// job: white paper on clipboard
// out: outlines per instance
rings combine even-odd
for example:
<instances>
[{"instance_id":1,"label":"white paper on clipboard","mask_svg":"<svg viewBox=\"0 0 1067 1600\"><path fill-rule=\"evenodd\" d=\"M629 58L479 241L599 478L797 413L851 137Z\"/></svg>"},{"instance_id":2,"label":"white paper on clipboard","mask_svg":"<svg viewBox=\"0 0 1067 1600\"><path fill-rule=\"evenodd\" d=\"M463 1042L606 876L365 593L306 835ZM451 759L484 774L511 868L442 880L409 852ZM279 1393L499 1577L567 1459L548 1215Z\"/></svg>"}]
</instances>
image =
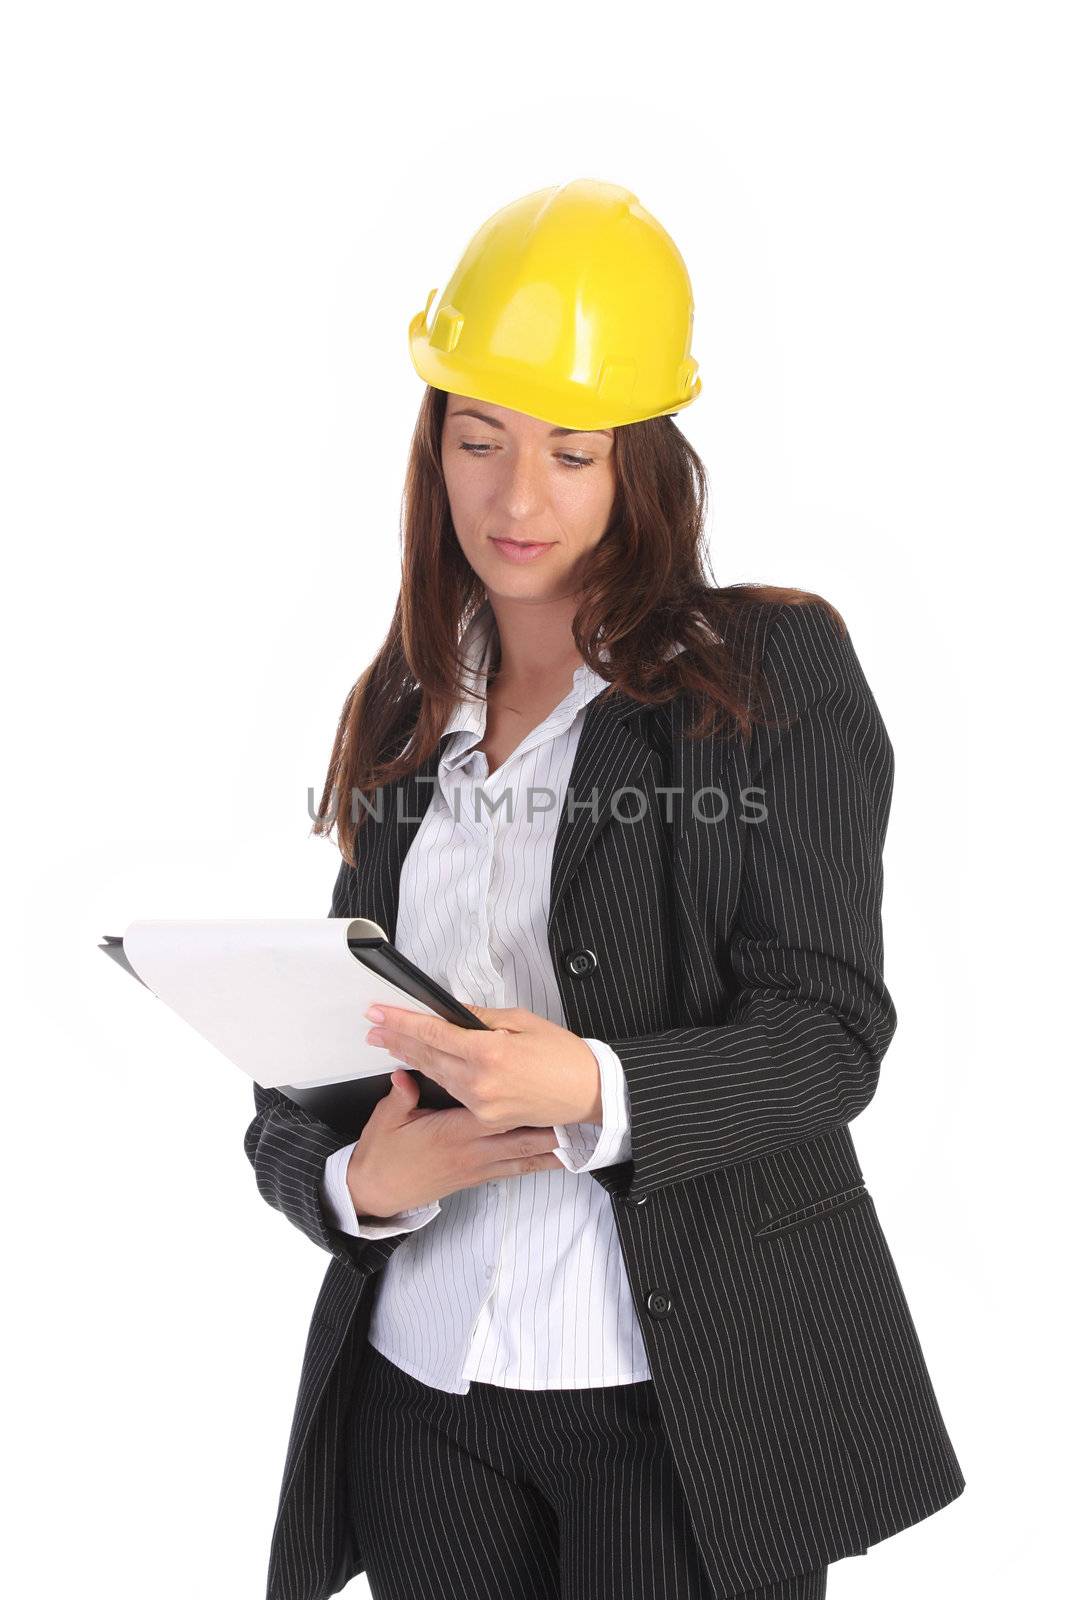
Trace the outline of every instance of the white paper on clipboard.
<instances>
[{"instance_id":1,"label":"white paper on clipboard","mask_svg":"<svg viewBox=\"0 0 1067 1600\"><path fill-rule=\"evenodd\" d=\"M380 1075L390 1069L388 1053L364 1042L372 1024L362 1014L375 1000L433 1016L432 1008L360 963L347 945L352 918L311 919L144 919L131 922L123 936L123 949L132 967L154 994L254 1080L265 1087L307 1086Z\"/></svg>"}]
</instances>

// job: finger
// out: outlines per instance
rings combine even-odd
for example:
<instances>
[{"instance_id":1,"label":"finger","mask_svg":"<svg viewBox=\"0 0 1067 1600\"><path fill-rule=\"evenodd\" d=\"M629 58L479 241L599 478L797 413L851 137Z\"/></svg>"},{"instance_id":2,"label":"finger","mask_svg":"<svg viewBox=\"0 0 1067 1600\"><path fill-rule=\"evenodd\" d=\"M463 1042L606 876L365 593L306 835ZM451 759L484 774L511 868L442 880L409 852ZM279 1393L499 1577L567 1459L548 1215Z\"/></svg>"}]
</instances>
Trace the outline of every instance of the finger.
<instances>
[{"instance_id":1,"label":"finger","mask_svg":"<svg viewBox=\"0 0 1067 1600\"><path fill-rule=\"evenodd\" d=\"M563 1169L563 1162L552 1153L541 1153L493 1164L487 1173L487 1177L494 1178L523 1175L532 1172L549 1169Z\"/></svg>"},{"instance_id":2,"label":"finger","mask_svg":"<svg viewBox=\"0 0 1067 1600\"><path fill-rule=\"evenodd\" d=\"M382 1029L381 1046L388 1050L391 1056L411 1068L425 1073L458 1099L462 1099L462 1090L470 1080L471 1064L464 1059L434 1049L398 1035L393 1035L391 1030Z\"/></svg>"},{"instance_id":3,"label":"finger","mask_svg":"<svg viewBox=\"0 0 1067 1600\"><path fill-rule=\"evenodd\" d=\"M495 1149L496 1160L505 1160L549 1152L557 1148L558 1142L554 1129L527 1126L487 1135L490 1150Z\"/></svg>"},{"instance_id":4,"label":"finger","mask_svg":"<svg viewBox=\"0 0 1067 1600\"><path fill-rule=\"evenodd\" d=\"M391 1036L410 1041L444 1053L478 1060L486 1044L486 1031L461 1027L435 1015L425 1015L402 1008L376 1004L364 1014L366 1018Z\"/></svg>"}]
</instances>

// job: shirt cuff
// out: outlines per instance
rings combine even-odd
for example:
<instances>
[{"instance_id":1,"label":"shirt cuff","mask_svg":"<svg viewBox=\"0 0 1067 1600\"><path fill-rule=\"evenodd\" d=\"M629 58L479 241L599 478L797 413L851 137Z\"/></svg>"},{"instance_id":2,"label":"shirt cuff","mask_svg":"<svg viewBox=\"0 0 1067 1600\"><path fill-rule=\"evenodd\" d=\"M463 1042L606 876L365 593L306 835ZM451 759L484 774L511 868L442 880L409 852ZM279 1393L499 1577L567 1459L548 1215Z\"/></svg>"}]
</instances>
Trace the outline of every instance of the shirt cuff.
<instances>
[{"instance_id":1,"label":"shirt cuff","mask_svg":"<svg viewBox=\"0 0 1067 1600\"><path fill-rule=\"evenodd\" d=\"M629 1159L631 1155L629 1092L620 1058L610 1046L596 1039L586 1038L585 1042L597 1059L599 1069L603 1120L599 1123L583 1122L553 1126L559 1142L554 1152L568 1170L575 1173L590 1171Z\"/></svg>"},{"instance_id":2,"label":"shirt cuff","mask_svg":"<svg viewBox=\"0 0 1067 1600\"><path fill-rule=\"evenodd\" d=\"M350 1157L358 1140L334 1152L327 1158L319 1188L324 1213L328 1223L340 1231L355 1237L380 1239L415 1230L428 1222L440 1212L440 1203L435 1201L423 1206L402 1210L387 1218L361 1219L357 1215L347 1183L347 1170Z\"/></svg>"}]
</instances>

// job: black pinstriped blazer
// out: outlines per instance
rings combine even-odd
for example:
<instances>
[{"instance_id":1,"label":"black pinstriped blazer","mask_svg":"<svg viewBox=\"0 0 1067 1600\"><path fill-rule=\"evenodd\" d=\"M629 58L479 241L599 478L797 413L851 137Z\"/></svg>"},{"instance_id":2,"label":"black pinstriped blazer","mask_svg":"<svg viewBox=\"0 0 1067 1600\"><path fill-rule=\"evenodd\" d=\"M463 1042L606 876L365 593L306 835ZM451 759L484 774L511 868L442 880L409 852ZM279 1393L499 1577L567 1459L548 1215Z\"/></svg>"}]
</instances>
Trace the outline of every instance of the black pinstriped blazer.
<instances>
[{"instance_id":1,"label":"black pinstriped blazer","mask_svg":"<svg viewBox=\"0 0 1067 1600\"><path fill-rule=\"evenodd\" d=\"M853 647L822 607L745 603L735 623L739 645L758 653L786 728L759 728L746 749L738 739L682 740L683 698L650 709L622 694L589 702L572 773L573 813L562 803L551 871L549 943L569 1029L610 1042L621 1058L630 1091L632 1157L590 1176L608 1189L663 1419L714 1591L723 1598L864 1550L952 1502L965 1484L848 1125L870 1102L897 1018L882 976L881 859L893 782L893 750ZM317 1187L337 1135L283 1095L258 1086L244 1146L263 1197L332 1257L311 1320L284 1467L267 1575L267 1600L325 1600L363 1570L348 1474L346 1404L362 1352L380 1270L403 1237L359 1241L327 1225ZM368 819L356 869L342 863L329 914L372 917L394 937L401 863L432 794L439 751L386 794L383 820Z\"/></svg>"}]
</instances>

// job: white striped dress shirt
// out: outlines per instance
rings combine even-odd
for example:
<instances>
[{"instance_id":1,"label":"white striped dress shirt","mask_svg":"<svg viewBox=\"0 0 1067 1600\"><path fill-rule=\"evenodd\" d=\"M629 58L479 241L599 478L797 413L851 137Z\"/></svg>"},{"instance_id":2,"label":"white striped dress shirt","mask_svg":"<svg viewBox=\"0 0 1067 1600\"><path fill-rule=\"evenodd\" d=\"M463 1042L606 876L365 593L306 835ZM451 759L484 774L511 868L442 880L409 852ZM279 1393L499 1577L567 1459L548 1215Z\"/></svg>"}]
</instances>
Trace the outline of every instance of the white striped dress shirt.
<instances>
[{"instance_id":1,"label":"white striped dress shirt","mask_svg":"<svg viewBox=\"0 0 1067 1600\"><path fill-rule=\"evenodd\" d=\"M609 1195L589 1173L629 1157L629 1101L620 1059L604 1041L586 1039L600 1070L603 1122L555 1125L561 1167L481 1183L374 1224L358 1220L345 1179L352 1143L328 1157L320 1189L328 1221L351 1235L371 1237L408 1233L384 1267L368 1330L370 1344L409 1374L438 1389L464 1395L471 1380L525 1389L592 1387L634 1382L651 1376L617 1234ZM462 1000L490 1007L522 1007L566 1027L548 944L548 906L553 846L587 704L608 682L580 662L567 695L491 775L484 752L473 749L485 735L486 709L469 691L484 686L496 619L487 601L465 630L461 644L466 690L448 721L434 795L404 858L399 888L396 947Z\"/></svg>"}]
</instances>

